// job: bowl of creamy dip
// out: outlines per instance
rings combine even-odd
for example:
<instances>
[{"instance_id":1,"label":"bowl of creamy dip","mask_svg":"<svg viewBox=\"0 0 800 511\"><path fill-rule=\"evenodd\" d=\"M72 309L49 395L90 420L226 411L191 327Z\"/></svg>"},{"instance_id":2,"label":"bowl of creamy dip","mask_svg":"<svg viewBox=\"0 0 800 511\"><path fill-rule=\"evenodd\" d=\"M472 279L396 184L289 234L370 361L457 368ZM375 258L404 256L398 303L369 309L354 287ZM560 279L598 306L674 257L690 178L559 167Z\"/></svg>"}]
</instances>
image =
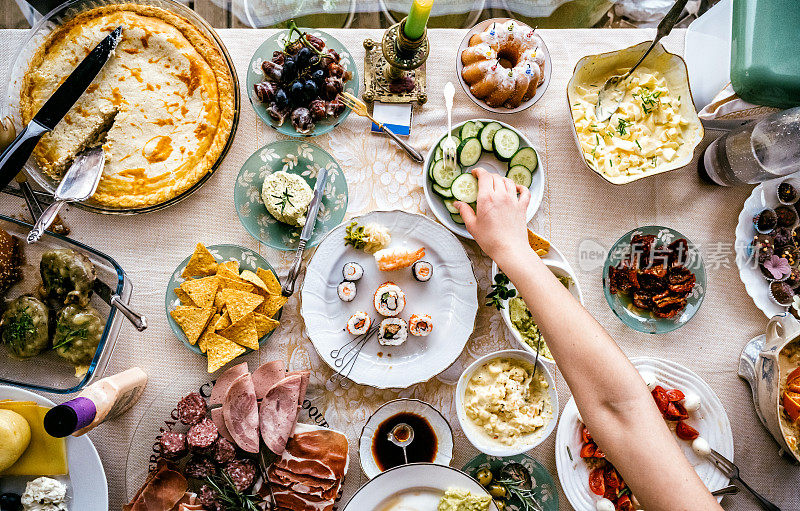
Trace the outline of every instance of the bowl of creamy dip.
<instances>
[{"instance_id":1,"label":"bowl of creamy dip","mask_svg":"<svg viewBox=\"0 0 800 511\"><path fill-rule=\"evenodd\" d=\"M557 394L552 376L542 360L537 361L534 375L535 356L525 350L503 350L481 357L468 367L461 376L456 387L456 409L459 422L469 441L480 451L492 456L510 456L523 453L542 443L554 430L559 407Z\"/></svg>"}]
</instances>

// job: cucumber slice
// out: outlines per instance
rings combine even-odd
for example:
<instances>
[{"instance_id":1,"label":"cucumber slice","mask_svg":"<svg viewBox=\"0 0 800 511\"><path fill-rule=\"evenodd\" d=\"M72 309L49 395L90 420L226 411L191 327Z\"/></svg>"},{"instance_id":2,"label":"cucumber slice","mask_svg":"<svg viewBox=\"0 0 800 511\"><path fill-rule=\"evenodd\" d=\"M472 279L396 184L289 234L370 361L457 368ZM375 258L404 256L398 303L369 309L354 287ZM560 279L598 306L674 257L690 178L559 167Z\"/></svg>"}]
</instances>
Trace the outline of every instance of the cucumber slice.
<instances>
[{"instance_id":1,"label":"cucumber slice","mask_svg":"<svg viewBox=\"0 0 800 511\"><path fill-rule=\"evenodd\" d=\"M441 160L443 157L443 151L441 147L439 146L437 146L435 151L434 152L434 160Z\"/></svg>"},{"instance_id":2,"label":"cucumber slice","mask_svg":"<svg viewBox=\"0 0 800 511\"><path fill-rule=\"evenodd\" d=\"M481 130L479 134L479 138L481 142L482 146L485 151L489 152L493 150L493 139L497 131L503 126L496 122L490 122L484 126Z\"/></svg>"},{"instance_id":3,"label":"cucumber slice","mask_svg":"<svg viewBox=\"0 0 800 511\"><path fill-rule=\"evenodd\" d=\"M459 209L454 206L455 200L453 199L444 199L443 202L447 210L452 214L459 214Z\"/></svg>"},{"instance_id":4,"label":"cucumber slice","mask_svg":"<svg viewBox=\"0 0 800 511\"><path fill-rule=\"evenodd\" d=\"M480 126L479 126L473 121L466 121L462 126L459 135L462 141L469 138L477 137L480 130Z\"/></svg>"},{"instance_id":5,"label":"cucumber slice","mask_svg":"<svg viewBox=\"0 0 800 511\"><path fill-rule=\"evenodd\" d=\"M438 195L444 198L448 199L452 199L453 195L450 188L443 188L435 183L432 183L432 190Z\"/></svg>"},{"instance_id":6,"label":"cucumber slice","mask_svg":"<svg viewBox=\"0 0 800 511\"><path fill-rule=\"evenodd\" d=\"M529 189L532 183L533 175L532 171L523 165L515 165L508 170L506 177L512 180L517 184L522 186Z\"/></svg>"},{"instance_id":7,"label":"cucumber slice","mask_svg":"<svg viewBox=\"0 0 800 511\"><path fill-rule=\"evenodd\" d=\"M467 203L471 203L477 201L478 191L478 180L471 173L464 173L459 176L453 181L451 190L455 199Z\"/></svg>"},{"instance_id":8,"label":"cucumber slice","mask_svg":"<svg viewBox=\"0 0 800 511\"><path fill-rule=\"evenodd\" d=\"M452 214L451 212L451 219L456 223L462 225L466 224L465 223L462 217L458 214Z\"/></svg>"},{"instance_id":9,"label":"cucumber slice","mask_svg":"<svg viewBox=\"0 0 800 511\"><path fill-rule=\"evenodd\" d=\"M493 150L498 159L505 161L510 160L519 149L520 142L520 138L513 130L506 128L500 128L495 134L493 141Z\"/></svg>"},{"instance_id":10,"label":"cucumber slice","mask_svg":"<svg viewBox=\"0 0 800 511\"><path fill-rule=\"evenodd\" d=\"M462 141L457 152L460 165L466 167L476 164L482 155L482 147L478 139L474 137L468 138Z\"/></svg>"},{"instance_id":11,"label":"cucumber slice","mask_svg":"<svg viewBox=\"0 0 800 511\"><path fill-rule=\"evenodd\" d=\"M436 184L443 188L449 188L453 182L461 173L461 170L457 165L454 169L445 165L444 160L438 160L432 164L430 171L430 175L434 182Z\"/></svg>"},{"instance_id":12,"label":"cucumber slice","mask_svg":"<svg viewBox=\"0 0 800 511\"><path fill-rule=\"evenodd\" d=\"M509 162L509 169L515 166L522 165L532 172L536 170L538 163L538 156L535 150L531 147L525 147L518 150L514 155Z\"/></svg>"}]
</instances>

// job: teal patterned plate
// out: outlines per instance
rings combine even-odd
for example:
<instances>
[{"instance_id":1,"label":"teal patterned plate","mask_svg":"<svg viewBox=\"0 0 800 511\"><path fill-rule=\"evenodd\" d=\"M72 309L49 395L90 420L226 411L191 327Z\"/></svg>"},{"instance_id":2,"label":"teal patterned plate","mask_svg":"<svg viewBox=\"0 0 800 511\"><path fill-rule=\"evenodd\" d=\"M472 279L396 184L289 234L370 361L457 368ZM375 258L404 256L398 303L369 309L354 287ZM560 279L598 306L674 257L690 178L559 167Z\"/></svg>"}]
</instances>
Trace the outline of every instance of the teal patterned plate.
<instances>
[{"instance_id":1,"label":"teal patterned plate","mask_svg":"<svg viewBox=\"0 0 800 511\"><path fill-rule=\"evenodd\" d=\"M253 107L259 117L268 125L285 135L293 137L311 137L325 134L332 130L347 118L350 112L350 108L345 108L343 112L336 117L317 122L315 127L309 134L301 134L294 129L288 116L282 125L278 125L268 114L266 106L255 97L254 85L265 80L261 65L266 60L271 60L275 50L282 50L289 31L283 30L267 38L255 52L248 67L246 78L248 96ZM352 75L351 79L344 84L344 90L358 97L359 78L357 66L352 56L345 46L331 35L316 29L301 29L300 30L320 38L325 42L326 48L333 48L341 57L340 63L345 71L350 71Z\"/></svg>"},{"instance_id":2,"label":"teal patterned plate","mask_svg":"<svg viewBox=\"0 0 800 511\"><path fill-rule=\"evenodd\" d=\"M313 190L319 169L326 166L329 170L329 179L318 213L316 226L306 248L313 247L332 229L343 221L348 206L348 190L345 176L335 159L323 149L308 142L292 140L282 140L266 145L254 153L244 164L235 183L234 194L235 207L240 220L247 231L263 244L279 250L290 251L297 247L301 229L278 221L267 211L261 196L262 185L266 176L281 170L302 176Z\"/></svg>"},{"instance_id":3,"label":"teal patterned plate","mask_svg":"<svg viewBox=\"0 0 800 511\"><path fill-rule=\"evenodd\" d=\"M277 274L273 268L262 256L251 250L240 246L228 244L206 246L218 263L235 260L239 262L240 271L247 270L255 271L260 267L273 273L277 279ZM165 303L167 320L176 337L182 341L187 348L199 354L203 354L199 347L189 343L183 331L169 313L181 304L174 291L187 279L180 276L191 258L191 254L183 260L173 273L167 285ZM276 328L259 339L259 345L263 346L264 342L275 332ZM282 309L272 319L280 320Z\"/></svg>"},{"instance_id":4,"label":"teal patterned plate","mask_svg":"<svg viewBox=\"0 0 800 511\"><path fill-rule=\"evenodd\" d=\"M494 473L498 472L504 466L513 462L520 463L528 470L532 480L532 487L537 501L541 504L543 511L557 511L559 507L558 493L552 476L546 468L533 458L524 454L506 457L499 457L483 454L479 454L464 466L462 470L475 479L479 469L488 468ZM525 511L525 508L519 500L515 498L509 501L505 511Z\"/></svg>"}]
</instances>

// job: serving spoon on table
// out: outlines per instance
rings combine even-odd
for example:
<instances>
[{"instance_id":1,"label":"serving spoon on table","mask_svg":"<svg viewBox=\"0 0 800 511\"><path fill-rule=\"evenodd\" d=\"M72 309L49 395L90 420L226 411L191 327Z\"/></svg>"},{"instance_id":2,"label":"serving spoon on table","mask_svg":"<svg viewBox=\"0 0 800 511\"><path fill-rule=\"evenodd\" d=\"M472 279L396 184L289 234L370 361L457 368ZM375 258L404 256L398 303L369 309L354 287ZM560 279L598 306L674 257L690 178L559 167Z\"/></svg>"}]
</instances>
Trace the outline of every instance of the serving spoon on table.
<instances>
[{"instance_id":1,"label":"serving spoon on table","mask_svg":"<svg viewBox=\"0 0 800 511\"><path fill-rule=\"evenodd\" d=\"M669 34L679 20L680 15L689 0L677 0L659 24L657 30L656 35L650 46L643 54L637 62L625 73L621 75L613 75L606 81L603 87L598 94L598 99L595 109L595 114L598 122L602 122L606 121L616 112L625 96L624 91L619 90L618 85L629 77L633 72L645 59L655 47L662 38Z\"/></svg>"}]
</instances>

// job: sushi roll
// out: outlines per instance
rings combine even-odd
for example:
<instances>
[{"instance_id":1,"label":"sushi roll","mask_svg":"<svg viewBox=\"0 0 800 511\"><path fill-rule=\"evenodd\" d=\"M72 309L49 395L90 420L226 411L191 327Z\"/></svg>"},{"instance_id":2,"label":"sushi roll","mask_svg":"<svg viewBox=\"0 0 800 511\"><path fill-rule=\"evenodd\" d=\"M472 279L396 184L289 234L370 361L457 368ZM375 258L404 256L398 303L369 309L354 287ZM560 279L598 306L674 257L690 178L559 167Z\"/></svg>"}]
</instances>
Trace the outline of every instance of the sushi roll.
<instances>
[{"instance_id":1,"label":"sushi roll","mask_svg":"<svg viewBox=\"0 0 800 511\"><path fill-rule=\"evenodd\" d=\"M407 268L425 256L425 249L422 247L416 250L404 248L389 248L380 250L374 253L374 257L378 266L381 271L392 271Z\"/></svg>"},{"instance_id":2,"label":"sushi roll","mask_svg":"<svg viewBox=\"0 0 800 511\"><path fill-rule=\"evenodd\" d=\"M392 282L386 282L377 289L374 295L374 306L377 312L384 316L390 317L399 315L404 309L406 302L405 294L400 287Z\"/></svg>"},{"instance_id":3,"label":"sushi roll","mask_svg":"<svg viewBox=\"0 0 800 511\"><path fill-rule=\"evenodd\" d=\"M432 264L426 261L421 260L414 263L412 267L412 272L414 279L420 282L426 282L430 280L432 276L433 272L433 268Z\"/></svg>"},{"instance_id":4,"label":"sushi roll","mask_svg":"<svg viewBox=\"0 0 800 511\"><path fill-rule=\"evenodd\" d=\"M433 326L432 318L428 315L423 315L419 316L415 314L410 317L408 329L411 334L415 336L422 337L428 336L432 332Z\"/></svg>"},{"instance_id":5,"label":"sushi roll","mask_svg":"<svg viewBox=\"0 0 800 511\"><path fill-rule=\"evenodd\" d=\"M379 326L378 337L379 344L384 345L396 346L402 344L406 341L408 334L408 327L406 321L401 318L393 317L382 320Z\"/></svg>"},{"instance_id":6,"label":"sushi roll","mask_svg":"<svg viewBox=\"0 0 800 511\"><path fill-rule=\"evenodd\" d=\"M356 286L354 282L346 281L342 281L337 288L337 292L340 299L345 302L349 302L353 301L356 296Z\"/></svg>"},{"instance_id":7,"label":"sushi roll","mask_svg":"<svg viewBox=\"0 0 800 511\"><path fill-rule=\"evenodd\" d=\"M347 322L346 329L351 335L360 335L368 332L372 324L372 319L366 312L358 311L351 316Z\"/></svg>"},{"instance_id":8,"label":"sushi roll","mask_svg":"<svg viewBox=\"0 0 800 511\"><path fill-rule=\"evenodd\" d=\"M359 263L355 262L347 262L343 267L342 273L345 281L355 282L361 279L364 273L364 269Z\"/></svg>"}]
</instances>

